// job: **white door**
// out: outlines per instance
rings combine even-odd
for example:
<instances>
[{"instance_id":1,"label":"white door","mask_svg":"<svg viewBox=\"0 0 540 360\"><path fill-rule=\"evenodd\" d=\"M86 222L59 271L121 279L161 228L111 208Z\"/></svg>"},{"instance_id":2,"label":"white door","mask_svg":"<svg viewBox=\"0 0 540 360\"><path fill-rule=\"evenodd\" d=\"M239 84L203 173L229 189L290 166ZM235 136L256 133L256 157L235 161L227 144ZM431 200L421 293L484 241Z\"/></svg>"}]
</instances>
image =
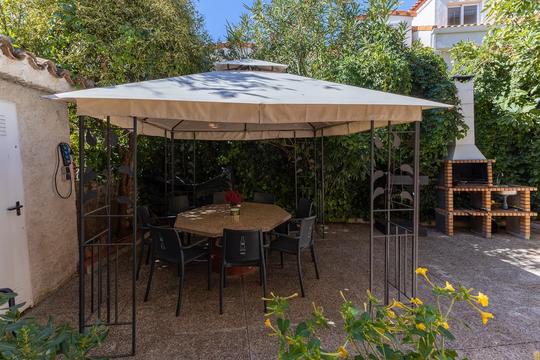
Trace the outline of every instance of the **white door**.
<instances>
[{"instance_id":1,"label":"white door","mask_svg":"<svg viewBox=\"0 0 540 360\"><path fill-rule=\"evenodd\" d=\"M18 294L15 302L19 303L26 302L26 306L32 306L32 291L30 278L29 257L25 220L24 193L22 173L22 167L15 104L10 102L0 100L0 288L9 288ZM22 205L22 208L18 208L17 204Z\"/></svg>"}]
</instances>

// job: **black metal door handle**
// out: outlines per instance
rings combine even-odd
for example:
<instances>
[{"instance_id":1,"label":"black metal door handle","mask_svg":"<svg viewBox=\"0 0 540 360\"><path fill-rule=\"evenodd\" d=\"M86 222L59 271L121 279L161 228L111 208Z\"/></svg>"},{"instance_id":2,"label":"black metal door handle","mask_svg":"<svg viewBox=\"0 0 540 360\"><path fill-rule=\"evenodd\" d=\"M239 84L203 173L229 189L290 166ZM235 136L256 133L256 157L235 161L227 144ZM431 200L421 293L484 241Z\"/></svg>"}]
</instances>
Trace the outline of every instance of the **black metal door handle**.
<instances>
[{"instance_id":1,"label":"black metal door handle","mask_svg":"<svg viewBox=\"0 0 540 360\"><path fill-rule=\"evenodd\" d=\"M15 206L7 209L9 211L16 211L17 216L20 216L21 214L21 208L23 208L23 205L20 204L20 201L17 201Z\"/></svg>"}]
</instances>

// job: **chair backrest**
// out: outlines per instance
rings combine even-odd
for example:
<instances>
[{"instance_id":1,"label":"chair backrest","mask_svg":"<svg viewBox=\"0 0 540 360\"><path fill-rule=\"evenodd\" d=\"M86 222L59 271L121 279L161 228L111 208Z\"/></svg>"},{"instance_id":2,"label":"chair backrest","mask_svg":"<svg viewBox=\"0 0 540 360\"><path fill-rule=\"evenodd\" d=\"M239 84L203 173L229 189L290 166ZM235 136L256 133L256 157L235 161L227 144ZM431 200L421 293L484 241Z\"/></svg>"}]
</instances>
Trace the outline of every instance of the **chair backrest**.
<instances>
[{"instance_id":1,"label":"chair backrest","mask_svg":"<svg viewBox=\"0 0 540 360\"><path fill-rule=\"evenodd\" d=\"M223 262L230 264L247 264L256 262L261 260L263 251L262 234L261 230L240 230L224 229L223 234Z\"/></svg>"},{"instance_id":2,"label":"chair backrest","mask_svg":"<svg viewBox=\"0 0 540 360\"><path fill-rule=\"evenodd\" d=\"M182 250L181 241L178 232L174 228L168 227L150 226L150 230L152 241L152 250L155 257L166 260L169 259L174 260L178 260Z\"/></svg>"},{"instance_id":3,"label":"chair backrest","mask_svg":"<svg viewBox=\"0 0 540 360\"><path fill-rule=\"evenodd\" d=\"M225 192L214 192L213 195L213 204L224 204L226 203L225 198Z\"/></svg>"},{"instance_id":4,"label":"chair backrest","mask_svg":"<svg viewBox=\"0 0 540 360\"><path fill-rule=\"evenodd\" d=\"M300 224L300 231L299 237L300 235L299 244L300 248L311 246L313 243L313 237L314 227L316 219L316 216L310 216L312 217L302 218Z\"/></svg>"},{"instance_id":5,"label":"chair backrest","mask_svg":"<svg viewBox=\"0 0 540 360\"><path fill-rule=\"evenodd\" d=\"M301 198L298 203L295 215L296 218L306 218L312 216L312 212L313 204L311 200L305 198Z\"/></svg>"},{"instance_id":6,"label":"chair backrest","mask_svg":"<svg viewBox=\"0 0 540 360\"><path fill-rule=\"evenodd\" d=\"M152 216L151 214L148 206L139 206L137 209L137 217L138 225L141 227L147 227L151 225L152 221Z\"/></svg>"},{"instance_id":7,"label":"chair backrest","mask_svg":"<svg viewBox=\"0 0 540 360\"><path fill-rule=\"evenodd\" d=\"M267 193L255 192L253 197L253 201L257 203L275 204L275 196L272 194Z\"/></svg>"},{"instance_id":8,"label":"chair backrest","mask_svg":"<svg viewBox=\"0 0 540 360\"><path fill-rule=\"evenodd\" d=\"M175 196L168 199L168 211L171 213L176 214L182 212L186 210L190 207L189 199L187 195L181 195L179 196Z\"/></svg>"}]
</instances>

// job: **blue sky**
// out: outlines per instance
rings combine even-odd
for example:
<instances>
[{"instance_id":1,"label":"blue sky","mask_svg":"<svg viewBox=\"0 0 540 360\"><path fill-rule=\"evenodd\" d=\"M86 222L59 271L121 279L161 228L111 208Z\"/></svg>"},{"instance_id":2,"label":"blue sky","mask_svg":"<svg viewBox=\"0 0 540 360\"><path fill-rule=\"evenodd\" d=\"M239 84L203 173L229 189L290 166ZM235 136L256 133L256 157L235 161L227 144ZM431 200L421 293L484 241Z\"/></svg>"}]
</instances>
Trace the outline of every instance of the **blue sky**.
<instances>
[{"instance_id":1,"label":"blue sky","mask_svg":"<svg viewBox=\"0 0 540 360\"><path fill-rule=\"evenodd\" d=\"M224 40L226 33L226 27L227 21L231 23L236 23L241 15L245 10L243 4L251 4L253 0L194 0L194 2L199 11L205 18L206 27L213 40ZM402 5L398 8L403 9L408 9L416 0L402 0Z\"/></svg>"}]
</instances>

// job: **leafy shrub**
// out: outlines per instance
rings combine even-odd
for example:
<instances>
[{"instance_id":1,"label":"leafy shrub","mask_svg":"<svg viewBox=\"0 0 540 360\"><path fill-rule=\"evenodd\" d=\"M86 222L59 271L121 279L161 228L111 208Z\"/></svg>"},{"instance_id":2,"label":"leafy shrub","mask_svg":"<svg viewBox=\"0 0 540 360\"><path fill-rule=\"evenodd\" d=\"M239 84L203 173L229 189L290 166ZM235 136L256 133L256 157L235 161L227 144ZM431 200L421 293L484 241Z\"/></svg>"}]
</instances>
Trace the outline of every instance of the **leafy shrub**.
<instances>
[{"instance_id":1,"label":"leafy shrub","mask_svg":"<svg viewBox=\"0 0 540 360\"><path fill-rule=\"evenodd\" d=\"M455 303L466 303L478 312L485 326L494 315L481 309L488 306L489 300L487 296L479 291L477 296L472 294L472 290L460 285L456 288L447 281L443 287L435 284L427 277L427 268L417 268L416 273L424 278L429 285L436 300L435 304L425 304L418 298L410 298L410 305L394 300L388 305L384 305L368 291L367 300L362 309L356 306L341 293L344 301L340 310L345 338L341 346L334 350L326 349L321 342L319 335L320 330L333 328L336 324L325 317L322 308L315 305L311 317L293 327L287 315L290 298L297 296L281 297L272 295L268 308L269 312L264 324L279 341L279 359L335 359L340 358L360 360L367 359L455 359L459 357L456 351L446 346L446 341L454 339L451 329L451 322L458 322L451 315ZM275 326L272 322L271 317L276 319Z\"/></svg>"},{"instance_id":2,"label":"leafy shrub","mask_svg":"<svg viewBox=\"0 0 540 360\"><path fill-rule=\"evenodd\" d=\"M40 325L34 318L28 317L23 318L19 310L22 304L10 306L4 314L0 315L0 359L22 359L26 360L41 359L55 359L59 357L70 360L90 359L87 355L90 351L100 345L108 335L108 328L102 325L91 326L83 335L65 325L55 326L50 318L46 325ZM16 293L0 293L0 309L3 309L10 299L15 299Z\"/></svg>"},{"instance_id":3,"label":"leafy shrub","mask_svg":"<svg viewBox=\"0 0 540 360\"><path fill-rule=\"evenodd\" d=\"M460 42L451 51L455 73L474 75L476 137L478 146L486 157L495 159L494 172L501 183L512 184L528 184L536 187L540 186L540 27L540 1L487 0L485 4L485 13L496 26L491 26L481 45L477 45L471 42ZM536 192L536 201L540 200L540 194Z\"/></svg>"}]
</instances>

